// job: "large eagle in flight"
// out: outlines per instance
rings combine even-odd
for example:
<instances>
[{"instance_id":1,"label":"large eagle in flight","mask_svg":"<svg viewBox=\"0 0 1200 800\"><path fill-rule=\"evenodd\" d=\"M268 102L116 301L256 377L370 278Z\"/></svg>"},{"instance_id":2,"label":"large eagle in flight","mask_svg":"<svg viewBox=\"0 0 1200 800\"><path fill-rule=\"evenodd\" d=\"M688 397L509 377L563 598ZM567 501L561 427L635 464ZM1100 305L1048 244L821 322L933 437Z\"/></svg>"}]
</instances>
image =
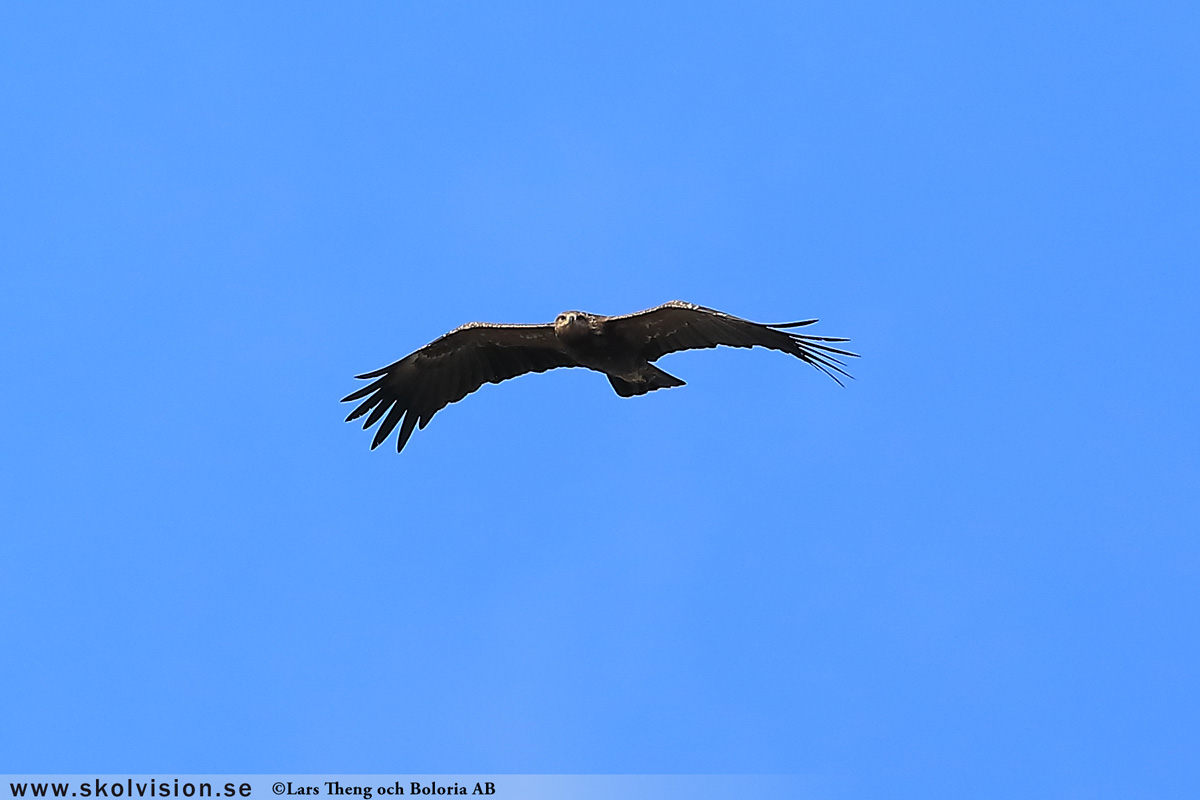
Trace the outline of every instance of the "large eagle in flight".
<instances>
[{"instance_id":1,"label":"large eagle in flight","mask_svg":"<svg viewBox=\"0 0 1200 800\"><path fill-rule=\"evenodd\" d=\"M345 397L342 402L364 400L347 416L347 423L365 415L364 430L382 421L370 447L376 449L404 419L397 440L397 452L403 449L415 427L423 429L437 411L479 389L484 383L496 383L530 372L541 372L560 367L584 367L604 373L619 396L628 397L686 384L651 363L668 353L723 345L742 348L763 347L788 353L824 372L841 385L840 376L850 377L838 356L856 357L855 353L830 346L848 339L795 333L787 329L811 325L816 319L780 324L760 324L697 305L674 301L637 313L607 317L574 310L560 313L553 324L497 324L474 322L459 327L400 360L378 370L355 376L372 382Z\"/></svg>"}]
</instances>

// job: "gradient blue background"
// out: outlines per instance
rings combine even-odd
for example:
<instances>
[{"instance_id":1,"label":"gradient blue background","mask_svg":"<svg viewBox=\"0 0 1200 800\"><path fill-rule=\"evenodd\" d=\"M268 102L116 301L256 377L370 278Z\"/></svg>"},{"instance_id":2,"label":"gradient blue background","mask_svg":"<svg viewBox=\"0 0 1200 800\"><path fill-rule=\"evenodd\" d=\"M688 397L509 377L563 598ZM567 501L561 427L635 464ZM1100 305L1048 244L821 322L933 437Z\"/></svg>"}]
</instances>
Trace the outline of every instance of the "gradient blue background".
<instances>
[{"instance_id":1,"label":"gradient blue background","mask_svg":"<svg viewBox=\"0 0 1200 800\"><path fill-rule=\"evenodd\" d=\"M1200 424L1200 277L1200 11L1188 3L445 3L4 5L0 12L0 598L0 772L794 772L826 797L1177 797L1200 791ZM767 322L815 316L863 354L846 389L780 353L726 350L674 355L662 363L690 386L621 401L600 375L571 369L488 387L440 414L398 457L342 421L353 374L382 366L466 320L541 322L568 308L620 314L680 298Z\"/></svg>"}]
</instances>

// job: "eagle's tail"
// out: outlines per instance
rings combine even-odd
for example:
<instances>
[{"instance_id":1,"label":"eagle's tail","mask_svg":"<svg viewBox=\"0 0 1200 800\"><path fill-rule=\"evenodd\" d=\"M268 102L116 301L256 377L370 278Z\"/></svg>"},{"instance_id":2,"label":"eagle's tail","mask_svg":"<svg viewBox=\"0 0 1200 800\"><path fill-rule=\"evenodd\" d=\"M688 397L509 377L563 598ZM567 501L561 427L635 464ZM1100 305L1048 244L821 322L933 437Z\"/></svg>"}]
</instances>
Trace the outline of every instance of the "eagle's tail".
<instances>
[{"instance_id":1,"label":"eagle's tail","mask_svg":"<svg viewBox=\"0 0 1200 800\"><path fill-rule=\"evenodd\" d=\"M609 380L617 394L622 397L628 397L642 395L654 390L687 385L684 381L652 365L647 365L640 373L635 381L628 381L612 375L608 375Z\"/></svg>"}]
</instances>

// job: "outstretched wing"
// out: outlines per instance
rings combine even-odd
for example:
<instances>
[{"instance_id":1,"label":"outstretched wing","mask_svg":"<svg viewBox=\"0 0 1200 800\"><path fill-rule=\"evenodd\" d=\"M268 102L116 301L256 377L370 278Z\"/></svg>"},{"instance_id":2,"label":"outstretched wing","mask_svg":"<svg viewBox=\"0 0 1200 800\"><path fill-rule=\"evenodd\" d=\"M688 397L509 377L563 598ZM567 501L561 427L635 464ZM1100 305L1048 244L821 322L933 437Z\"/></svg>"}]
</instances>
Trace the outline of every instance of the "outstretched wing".
<instances>
[{"instance_id":1,"label":"outstretched wing","mask_svg":"<svg viewBox=\"0 0 1200 800\"><path fill-rule=\"evenodd\" d=\"M382 420L370 447L377 448L404 418L397 441L397 452L403 449L415 426L423 428L437 411L475 391L485 383L495 383L527 373L579 365L562 348L551 325L499 325L484 323L469 323L446 334L406 357L382 369L356 376L373 382L342 399L342 403L366 398L346 419L351 421L369 413L362 428L367 429Z\"/></svg>"},{"instance_id":2,"label":"outstretched wing","mask_svg":"<svg viewBox=\"0 0 1200 800\"><path fill-rule=\"evenodd\" d=\"M785 329L805 326L815 323L816 319L777 324L759 324L711 309L680 301L672 301L660 306L633 314L605 318L605 331L620 337L628 347L638 350L646 360L652 362L669 353L690 349L711 348L721 345L748 348L759 346L791 354L820 370L842 385L839 375L851 378L839 356L858 357L855 353L834 347L830 343L844 342L848 339L794 333Z\"/></svg>"}]
</instances>

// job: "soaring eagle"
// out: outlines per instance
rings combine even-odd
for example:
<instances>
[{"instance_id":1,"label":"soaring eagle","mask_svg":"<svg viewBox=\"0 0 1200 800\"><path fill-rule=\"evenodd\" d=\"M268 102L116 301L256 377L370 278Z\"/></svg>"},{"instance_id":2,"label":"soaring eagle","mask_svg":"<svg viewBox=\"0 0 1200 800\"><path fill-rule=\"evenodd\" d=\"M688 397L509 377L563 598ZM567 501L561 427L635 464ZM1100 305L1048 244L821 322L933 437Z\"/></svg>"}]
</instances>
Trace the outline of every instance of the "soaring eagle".
<instances>
[{"instance_id":1,"label":"soaring eagle","mask_svg":"<svg viewBox=\"0 0 1200 800\"><path fill-rule=\"evenodd\" d=\"M397 440L397 452L403 449L415 427L423 429L436 412L480 388L485 383L496 383L530 372L542 372L559 367L584 367L605 373L619 397L631 397L659 389L686 385L683 381L654 366L652 362L671 352L724 345L745 348L759 346L788 353L824 372L841 386L840 376L850 377L838 356L856 357L856 353L830 346L848 339L799 334L786 330L816 323L816 319L780 324L759 324L698 305L676 301L630 315L606 316L571 310L559 314L553 324L497 324L472 322L455 329L400 360L356 378L373 381L342 399L342 403L364 399L347 417L347 423L365 415L364 430L383 420L374 436L370 449L378 447L403 420Z\"/></svg>"}]
</instances>

